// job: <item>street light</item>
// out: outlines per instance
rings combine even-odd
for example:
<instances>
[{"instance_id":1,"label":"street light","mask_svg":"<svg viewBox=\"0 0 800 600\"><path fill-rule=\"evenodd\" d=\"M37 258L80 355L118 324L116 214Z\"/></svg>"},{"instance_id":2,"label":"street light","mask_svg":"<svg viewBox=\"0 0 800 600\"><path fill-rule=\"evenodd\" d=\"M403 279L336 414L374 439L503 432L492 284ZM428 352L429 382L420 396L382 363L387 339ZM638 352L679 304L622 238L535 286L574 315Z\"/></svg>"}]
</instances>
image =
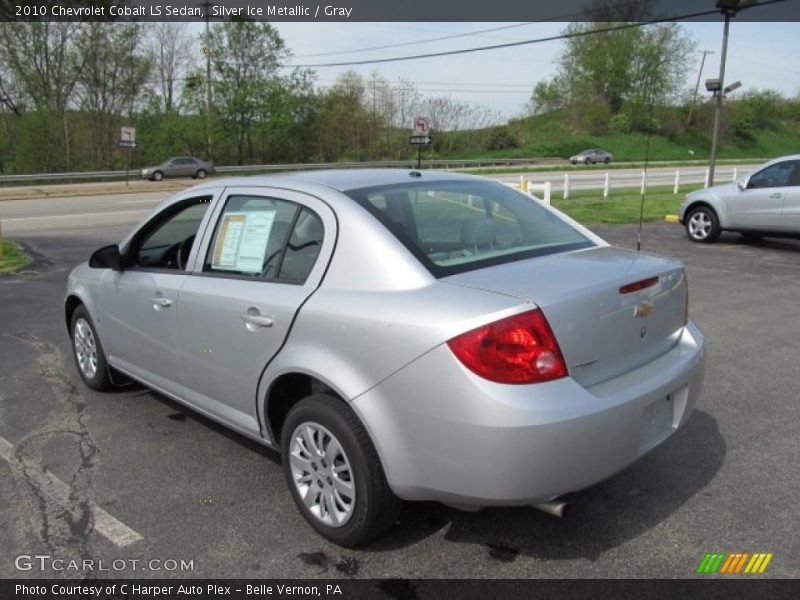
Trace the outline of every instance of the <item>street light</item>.
<instances>
[{"instance_id":1,"label":"street light","mask_svg":"<svg viewBox=\"0 0 800 600\"><path fill-rule=\"evenodd\" d=\"M732 84L731 89L724 88L724 80L728 38L730 21L739 10L756 5L758 0L716 0L716 6L724 16L724 24L720 66L718 80L706 80L706 89L714 93L715 99L715 111L711 151L709 163L709 173L708 177L709 185L713 185L718 146L720 123L723 98L727 92L737 88L742 84L735 82L739 85ZM709 88L709 82L714 82L711 86L716 86L716 90Z\"/></svg>"}]
</instances>

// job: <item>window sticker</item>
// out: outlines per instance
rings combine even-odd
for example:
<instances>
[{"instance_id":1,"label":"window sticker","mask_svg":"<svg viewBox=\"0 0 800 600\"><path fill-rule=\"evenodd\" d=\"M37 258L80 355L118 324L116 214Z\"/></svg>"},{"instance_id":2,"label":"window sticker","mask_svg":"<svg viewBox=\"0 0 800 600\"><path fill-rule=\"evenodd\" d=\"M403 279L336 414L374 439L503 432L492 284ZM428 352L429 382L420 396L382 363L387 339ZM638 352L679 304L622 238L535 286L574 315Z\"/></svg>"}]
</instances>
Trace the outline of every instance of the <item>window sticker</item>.
<instances>
[{"instance_id":1,"label":"window sticker","mask_svg":"<svg viewBox=\"0 0 800 600\"><path fill-rule=\"evenodd\" d=\"M276 210L263 210L265 211L229 212L224 214L215 246L212 259L212 268L251 273L261 273L268 240L276 214Z\"/></svg>"}]
</instances>

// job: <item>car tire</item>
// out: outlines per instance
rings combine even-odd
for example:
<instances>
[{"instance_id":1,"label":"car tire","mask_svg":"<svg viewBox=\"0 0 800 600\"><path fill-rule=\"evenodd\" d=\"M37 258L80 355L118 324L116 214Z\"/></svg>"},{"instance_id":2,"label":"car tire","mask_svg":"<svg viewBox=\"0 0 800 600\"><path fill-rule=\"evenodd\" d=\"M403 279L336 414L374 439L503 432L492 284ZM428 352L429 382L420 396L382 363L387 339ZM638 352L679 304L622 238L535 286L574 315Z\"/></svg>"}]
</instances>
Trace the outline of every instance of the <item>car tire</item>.
<instances>
[{"instance_id":1,"label":"car tire","mask_svg":"<svg viewBox=\"0 0 800 600\"><path fill-rule=\"evenodd\" d=\"M195 178L200 179L204 179L207 177L207 173L205 169L200 169L195 173Z\"/></svg>"},{"instance_id":2,"label":"car tire","mask_svg":"<svg viewBox=\"0 0 800 600\"><path fill-rule=\"evenodd\" d=\"M351 547L364 544L389 528L396 520L401 504L388 485L382 465L371 439L355 413L341 400L327 394L315 394L305 398L291 408L282 426L281 444L284 474L291 493L302 515L319 534L340 546Z\"/></svg>"},{"instance_id":3,"label":"car tire","mask_svg":"<svg viewBox=\"0 0 800 600\"><path fill-rule=\"evenodd\" d=\"M103 348L90 315L83 305L79 305L73 312L70 328L70 336L72 343L73 355L78 372L85 384L92 389L99 391L105 391L114 387L111 379L110 372Z\"/></svg>"},{"instance_id":4,"label":"car tire","mask_svg":"<svg viewBox=\"0 0 800 600\"><path fill-rule=\"evenodd\" d=\"M705 205L701 205L690 210L686 218L685 223L686 233L690 240L697 243L713 243L718 239L721 233L721 229L718 218L715 211L709 206Z\"/></svg>"},{"instance_id":5,"label":"car tire","mask_svg":"<svg viewBox=\"0 0 800 600\"><path fill-rule=\"evenodd\" d=\"M604 162L605 164L609 164L611 160L609 157L606 157L604 160Z\"/></svg>"},{"instance_id":6,"label":"car tire","mask_svg":"<svg viewBox=\"0 0 800 600\"><path fill-rule=\"evenodd\" d=\"M151 178L152 180L157 182L162 180L163 178L163 173L160 171L156 171L152 174Z\"/></svg>"},{"instance_id":7,"label":"car tire","mask_svg":"<svg viewBox=\"0 0 800 600\"><path fill-rule=\"evenodd\" d=\"M586 165L590 165L594 164L594 161L590 160L592 159L587 158L585 162Z\"/></svg>"},{"instance_id":8,"label":"car tire","mask_svg":"<svg viewBox=\"0 0 800 600\"><path fill-rule=\"evenodd\" d=\"M577 161L576 160L572 160L569 162L573 165L577 165Z\"/></svg>"}]
</instances>

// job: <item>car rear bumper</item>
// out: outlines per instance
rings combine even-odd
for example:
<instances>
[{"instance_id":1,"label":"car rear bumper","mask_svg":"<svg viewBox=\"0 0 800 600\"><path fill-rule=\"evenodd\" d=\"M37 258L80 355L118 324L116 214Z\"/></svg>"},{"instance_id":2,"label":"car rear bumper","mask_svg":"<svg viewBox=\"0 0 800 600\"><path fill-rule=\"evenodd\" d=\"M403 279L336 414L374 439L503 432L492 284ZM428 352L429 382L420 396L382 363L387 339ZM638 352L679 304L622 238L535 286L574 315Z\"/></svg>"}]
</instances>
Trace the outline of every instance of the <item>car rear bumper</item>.
<instances>
[{"instance_id":1,"label":"car rear bumper","mask_svg":"<svg viewBox=\"0 0 800 600\"><path fill-rule=\"evenodd\" d=\"M605 382L585 389L570 377L542 384L517 386L492 383L471 373L453 356L446 344L436 348L351 402L354 409L364 422L380 455L390 486L400 498L482 506L495 505L524 505L540 502L592 485L621 470L662 442L684 423L696 403L702 384L704 365L704 338L690 321L673 348L655 360Z\"/></svg>"}]
</instances>

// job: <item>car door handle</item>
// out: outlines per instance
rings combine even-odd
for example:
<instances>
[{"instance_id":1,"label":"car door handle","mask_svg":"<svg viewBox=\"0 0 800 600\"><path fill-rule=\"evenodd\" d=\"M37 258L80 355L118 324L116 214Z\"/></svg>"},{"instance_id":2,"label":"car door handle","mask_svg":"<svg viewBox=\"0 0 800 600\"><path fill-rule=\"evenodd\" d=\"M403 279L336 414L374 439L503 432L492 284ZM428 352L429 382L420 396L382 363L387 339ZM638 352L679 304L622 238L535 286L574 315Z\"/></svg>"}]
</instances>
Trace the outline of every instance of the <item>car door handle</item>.
<instances>
[{"instance_id":1,"label":"car door handle","mask_svg":"<svg viewBox=\"0 0 800 600\"><path fill-rule=\"evenodd\" d=\"M172 300L165 298L161 297L157 297L151 299L154 309L159 310L163 308L169 308L172 304Z\"/></svg>"},{"instance_id":2,"label":"car door handle","mask_svg":"<svg viewBox=\"0 0 800 600\"><path fill-rule=\"evenodd\" d=\"M769 195L769 197L773 199L778 199L782 198L782 193L774 193Z\"/></svg>"},{"instance_id":3,"label":"car door handle","mask_svg":"<svg viewBox=\"0 0 800 600\"><path fill-rule=\"evenodd\" d=\"M274 319L268 316L259 314L254 314L249 312L241 315L241 318L247 328L252 331L260 327L272 327L274 323Z\"/></svg>"}]
</instances>

